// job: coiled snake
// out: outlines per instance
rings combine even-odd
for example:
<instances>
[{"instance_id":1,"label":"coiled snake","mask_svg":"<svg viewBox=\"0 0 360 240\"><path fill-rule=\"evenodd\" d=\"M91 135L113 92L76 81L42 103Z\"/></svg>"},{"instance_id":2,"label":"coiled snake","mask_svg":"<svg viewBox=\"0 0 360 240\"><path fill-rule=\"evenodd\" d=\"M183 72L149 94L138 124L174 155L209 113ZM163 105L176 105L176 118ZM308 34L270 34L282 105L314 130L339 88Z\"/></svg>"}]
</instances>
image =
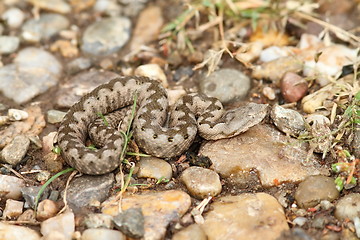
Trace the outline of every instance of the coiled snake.
<instances>
[{"instance_id":1,"label":"coiled snake","mask_svg":"<svg viewBox=\"0 0 360 240\"><path fill-rule=\"evenodd\" d=\"M245 130L258 123L251 118L244 120L244 110L238 109L225 112L219 100L200 94L191 94L183 96L172 108L167 117L168 104L166 91L158 82L145 77L120 77L100 86L84 96L70 108L63 120L58 131L58 144L61 149L62 156L68 164L85 174L97 175L113 171L120 163L119 159L124 143L123 135L111 126L102 125L95 126L102 146L100 149L89 149L85 144L89 131L88 126L98 118L100 114L106 114L133 104L134 94L138 97L136 113L133 122L133 135L138 146L146 153L159 157L173 157L179 155L188 149L198 132L202 138L213 140L235 136L244 131L244 121L250 124Z\"/></svg>"}]
</instances>

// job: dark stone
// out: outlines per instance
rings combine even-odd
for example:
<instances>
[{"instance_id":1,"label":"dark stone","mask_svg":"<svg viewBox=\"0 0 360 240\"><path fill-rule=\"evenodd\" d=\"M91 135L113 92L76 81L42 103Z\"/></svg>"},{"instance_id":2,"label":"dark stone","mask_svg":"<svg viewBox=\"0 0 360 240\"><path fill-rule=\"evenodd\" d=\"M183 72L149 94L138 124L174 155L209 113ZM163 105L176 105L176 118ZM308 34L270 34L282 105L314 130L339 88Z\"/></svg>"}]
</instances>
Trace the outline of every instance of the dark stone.
<instances>
[{"instance_id":1,"label":"dark stone","mask_svg":"<svg viewBox=\"0 0 360 240\"><path fill-rule=\"evenodd\" d=\"M115 225L115 228L119 230L129 237L134 238L141 238L143 237L145 232L144 227L144 216L143 216L141 208L131 208L115 216L113 220Z\"/></svg>"}]
</instances>

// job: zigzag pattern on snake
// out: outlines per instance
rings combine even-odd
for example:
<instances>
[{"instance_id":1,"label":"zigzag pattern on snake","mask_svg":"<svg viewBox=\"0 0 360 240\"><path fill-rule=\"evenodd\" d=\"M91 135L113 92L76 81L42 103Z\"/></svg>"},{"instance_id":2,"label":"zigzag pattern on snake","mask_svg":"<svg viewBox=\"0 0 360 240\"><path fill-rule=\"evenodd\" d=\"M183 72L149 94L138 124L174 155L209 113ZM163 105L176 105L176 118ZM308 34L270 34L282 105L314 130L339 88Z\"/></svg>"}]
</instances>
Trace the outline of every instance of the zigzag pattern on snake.
<instances>
[{"instance_id":1,"label":"zigzag pattern on snake","mask_svg":"<svg viewBox=\"0 0 360 240\"><path fill-rule=\"evenodd\" d=\"M132 127L135 140L139 147L148 154L159 157L171 157L179 155L188 149L198 132L203 138L212 140L232 137L242 132L239 125L243 116L235 110L225 112L219 100L200 94L191 94L183 96L171 109L168 117L168 104L166 91L158 82L145 77L137 77L120 77L112 80L108 83L100 86L84 96L70 108L63 120L58 131L58 142L62 156L68 164L83 173L95 175L113 171L120 164L119 159L124 143L123 135L111 126L98 126L96 131L101 137L101 148L96 150L86 147L85 142L88 136L88 126L97 119L100 113L104 115L133 104L134 94L138 96L137 108Z\"/></svg>"}]
</instances>

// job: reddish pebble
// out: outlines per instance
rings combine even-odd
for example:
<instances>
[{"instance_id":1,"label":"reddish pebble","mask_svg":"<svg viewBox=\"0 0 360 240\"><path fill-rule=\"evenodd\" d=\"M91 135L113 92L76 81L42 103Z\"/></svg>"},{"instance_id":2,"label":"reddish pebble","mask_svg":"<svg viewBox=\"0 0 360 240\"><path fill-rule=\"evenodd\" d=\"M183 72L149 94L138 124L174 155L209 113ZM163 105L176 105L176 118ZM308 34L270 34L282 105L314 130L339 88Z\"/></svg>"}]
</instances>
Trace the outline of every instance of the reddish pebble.
<instances>
[{"instance_id":1,"label":"reddish pebble","mask_svg":"<svg viewBox=\"0 0 360 240\"><path fill-rule=\"evenodd\" d=\"M302 99L305 95L308 89L308 86L306 81L300 76L296 74L291 72L287 72L282 78L280 88L281 88L281 92L286 102L296 102Z\"/></svg>"}]
</instances>

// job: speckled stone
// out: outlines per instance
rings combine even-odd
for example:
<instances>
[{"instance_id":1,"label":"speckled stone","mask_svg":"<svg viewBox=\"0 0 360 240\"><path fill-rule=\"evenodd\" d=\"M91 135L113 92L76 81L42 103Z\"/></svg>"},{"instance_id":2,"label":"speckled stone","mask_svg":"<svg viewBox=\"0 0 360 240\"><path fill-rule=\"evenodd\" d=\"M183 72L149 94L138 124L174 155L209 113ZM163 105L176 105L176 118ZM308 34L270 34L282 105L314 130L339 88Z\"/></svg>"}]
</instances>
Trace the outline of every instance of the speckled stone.
<instances>
[{"instance_id":1,"label":"speckled stone","mask_svg":"<svg viewBox=\"0 0 360 240\"><path fill-rule=\"evenodd\" d=\"M110 18L106 18L92 24L86 29L83 35L82 41L83 43L81 47L82 51L85 53L97 56L104 56L109 55L116 52L121 49L124 45L130 38L131 24L130 19L123 17L114 17Z\"/></svg>"},{"instance_id":2,"label":"speckled stone","mask_svg":"<svg viewBox=\"0 0 360 240\"><path fill-rule=\"evenodd\" d=\"M214 72L207 77L200 78L200 91L205 94L209 96L217 98L223 103L228 103L236 100L240 100L246 97L247 94L250 89L250 78L241 72L237 70L233 69L221 69L221 70Z\"/></svg>"}]
</instances>

